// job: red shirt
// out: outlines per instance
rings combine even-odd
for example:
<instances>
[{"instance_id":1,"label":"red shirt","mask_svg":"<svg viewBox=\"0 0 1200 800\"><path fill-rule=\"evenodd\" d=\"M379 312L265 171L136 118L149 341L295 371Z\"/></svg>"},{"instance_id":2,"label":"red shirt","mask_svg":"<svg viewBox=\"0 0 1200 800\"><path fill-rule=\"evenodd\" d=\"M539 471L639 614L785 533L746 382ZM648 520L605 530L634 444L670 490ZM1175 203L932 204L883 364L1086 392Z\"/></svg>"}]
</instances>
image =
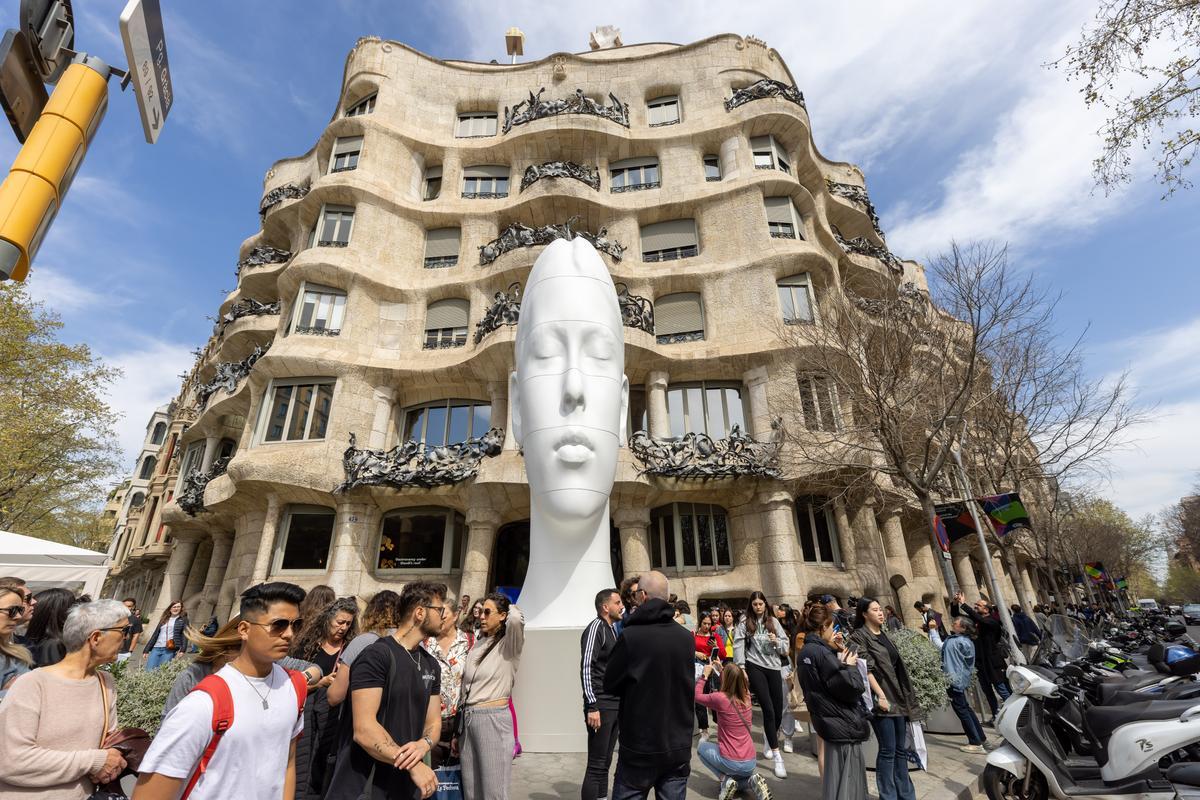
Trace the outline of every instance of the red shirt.
<instances>
[{"instance_id":1,"label":"red shirt","mask_svg":"<svg viewBox=\"0 0 1200 800\"><path fill-rule=\"evenodd\" d=\"M712 651L717 643L715 638L711 633L706 635L698 632L694 633L695 645L695 651L702 656L707 662L711 657Z\"/></svg>"}]
</instances>

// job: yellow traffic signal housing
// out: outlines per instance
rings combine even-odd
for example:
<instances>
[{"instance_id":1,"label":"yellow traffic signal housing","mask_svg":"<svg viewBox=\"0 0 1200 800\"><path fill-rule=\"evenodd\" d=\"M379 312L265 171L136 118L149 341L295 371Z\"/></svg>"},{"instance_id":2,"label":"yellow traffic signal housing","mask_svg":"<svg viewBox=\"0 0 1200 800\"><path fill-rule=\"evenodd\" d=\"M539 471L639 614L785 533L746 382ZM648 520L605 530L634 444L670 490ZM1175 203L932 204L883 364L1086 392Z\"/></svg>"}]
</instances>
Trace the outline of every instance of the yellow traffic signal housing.
<instances>
[{"instance_id":1,"label":"yellow traffic signal housing","mask_svg":"<svg viewBox=\"0 0 1200 800\"><path fill-rule=\"evenodd\" d=\"M0 279L25 280L30 264L58 210L90 142L106 111L108 102L107 79L110 73L108 66L94 57L81 55L62 75L46 106L0 187Z\"/></svg>"}]
</instances>

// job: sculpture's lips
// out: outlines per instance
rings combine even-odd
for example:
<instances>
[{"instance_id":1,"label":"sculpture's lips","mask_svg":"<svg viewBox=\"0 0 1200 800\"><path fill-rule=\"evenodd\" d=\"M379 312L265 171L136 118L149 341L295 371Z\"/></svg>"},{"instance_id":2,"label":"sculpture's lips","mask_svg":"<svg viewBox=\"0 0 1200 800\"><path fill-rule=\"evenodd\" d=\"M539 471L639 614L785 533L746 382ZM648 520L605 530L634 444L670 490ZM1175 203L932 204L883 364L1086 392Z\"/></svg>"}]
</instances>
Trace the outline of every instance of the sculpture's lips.
<instances>
[{"instance_id":1,"label":"sculpture's lips","mask_svg":"<svg viewBox=\"0 0 1200 800\"><path fill-rule=\"evenodd\" d=\"M579 465L591 459L594 455L594 449L590 438L582 430L568 429L555 441L554 448L557 459L567 465Z\"/></svg>"}]
</instances>

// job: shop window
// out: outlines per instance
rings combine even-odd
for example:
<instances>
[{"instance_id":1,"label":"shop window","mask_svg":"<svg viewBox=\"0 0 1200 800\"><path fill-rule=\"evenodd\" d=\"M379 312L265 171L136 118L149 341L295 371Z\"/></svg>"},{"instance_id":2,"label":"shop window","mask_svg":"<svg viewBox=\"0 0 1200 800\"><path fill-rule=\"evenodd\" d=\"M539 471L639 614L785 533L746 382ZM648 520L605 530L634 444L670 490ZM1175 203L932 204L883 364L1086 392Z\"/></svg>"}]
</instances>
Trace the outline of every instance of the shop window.
<instances>
[{"instance_id":1,"label":"shop window","mask_svg":"<svg viewBox=\"0 0 1200 800\"><path fill-rule=\"evenodd\" d=\"M461 569L462 552L466 525L464 516L450 509L427 508L423 509L407 509L387 514L383 519L376 565L378 571L400 571L418 573L447 573Z\"/></svg>"},{"instance_id":2,"label":"shop window","mask_svg":"<svg viewBox=\"0 0 1200 800\"><path fill-rule=\"evenodd\" d=\"M327 568L333 537L335 513L332 509L314 506L290 506L286 512L276 556L274 572L313 571L324 572Z\"/></svg>"}]
</instances>

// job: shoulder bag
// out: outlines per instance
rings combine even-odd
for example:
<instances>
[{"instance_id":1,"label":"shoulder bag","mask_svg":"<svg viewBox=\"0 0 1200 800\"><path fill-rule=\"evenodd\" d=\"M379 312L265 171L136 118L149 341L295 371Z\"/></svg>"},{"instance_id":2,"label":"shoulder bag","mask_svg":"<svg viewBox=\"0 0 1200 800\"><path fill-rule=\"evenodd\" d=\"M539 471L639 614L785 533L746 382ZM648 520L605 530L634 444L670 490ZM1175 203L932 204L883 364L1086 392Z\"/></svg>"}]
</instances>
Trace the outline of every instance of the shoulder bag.
<instances>
[{"instance_id":1,"label":"shoulder bag","mask_svg":"<svg viewBox=\"0 0 1200 800\"><path fill-rule=\"evenodd\" d=\"M126 760L126 768L113 780L103 785L97 785L87 800L126 800L127 796L120 785L120 778L127 774L135 774L150 744L150 737L143 729L128 727L109 732L109 708L107 687L102 676L98 674L97 678L100 684L103 712L103 727L99 750L117 749Z\"/></svg>"}]
</instances>

